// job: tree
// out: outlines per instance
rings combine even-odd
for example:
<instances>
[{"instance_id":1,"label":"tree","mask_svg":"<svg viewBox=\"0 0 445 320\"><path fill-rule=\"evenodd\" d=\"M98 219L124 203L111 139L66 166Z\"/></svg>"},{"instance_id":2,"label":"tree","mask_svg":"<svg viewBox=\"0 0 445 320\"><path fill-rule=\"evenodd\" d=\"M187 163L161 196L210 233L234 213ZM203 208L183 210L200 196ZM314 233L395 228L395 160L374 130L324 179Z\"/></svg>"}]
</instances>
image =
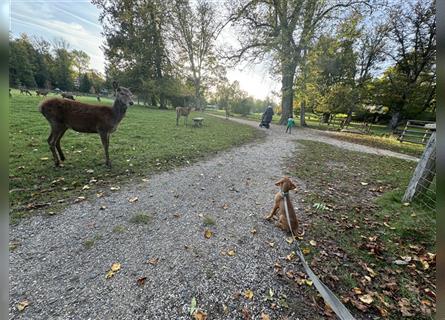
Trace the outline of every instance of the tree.
<instances>
[{"instance_id":1,"label":"tree","mask_svg":"<svg viewBox=\"0 0 445 320\"><path fill-rule=\"evenodd\" d=\"M72 54L73 61L73 65L76 69L77 71L77 76L79 80L80 80L83 73L88 69L90 62L90 58L87 53L81 50L74 50L70 53Z\"/></svg>"},{"instance_id":2,"label":"tree","mask_svg":"<svg viewBox=\"0 0 445 320\"><path fill-rule=\"evenodd\" d=\"M54 56L55 55L53 64L52 69L52 77L54 81L56 86L62 90L69 91L73 90L74 86L72 68L73 63L72 59L72 55L70 53L65 47L60 47L55 50Z\"/></svg>"},{"instance_id":3,"label":"tree","mask_svg":"<svg viewBox=\"0 0 445 320\"><path fill-rule=\"evenodd\" d=\"M209 2L205 0L198 0L196 6L192 8L188 0L175 0L172 6L171 21L172 27L171 31L172 33L171 37L174 43L177 44L179 58L179 62L185 64L185 69L193 81L195 98L198 104L200 110L203 91L203 81L208 74L212 72L213 66L216 62L214 51L214 43L221 29L221 24L218 20L215 7Z\"/></svg>"},{"instance_id":4,"label":"tree","mask_svg":"<svg viewBox=\"0 0 445 320\"><path fill-rule=\"evenodd\" d=\"M100 20L102 22L107 43L105 50L105 54L108 60L107 77L116 77L122 83L132 88L135 93L142 94L148 87L154 91L150 93L160 98L160 108L166 108L166 100L162 85L166 76L171 74L171 64L165 41L166 22L168 10L165 2L158 0L144 0L136 2L131 0L118 1L114 0L93 0L101 11Z\"/></svg>"},{"instance_id":5,"label":"tree","mask_svg":"<svg viewBox=\"0 0 445 320\"><path fill-rule=\"evenodd\" d=\"M397 51L388 53L395 63L394 67L389 68L385 73L381 83L384 87L381 96L389 108L392 116L389 126L394 131L403 116L417 114L429 108L435 102L436 80L436 16L435 1L419 1L394 8L390 16L390 33L392 42L397 46Z\"/></svg>"},{"instance_id":6,"label":"tree","mask_svg":"<svg viewBox=\"0 0 445 320\"><path fill-rule=\"evenodd\" d=\"M370 2L363 0L330 0L324 1L306 0L246 1L230 1L231 12L229 20L239 28L240 39L240 47L236 49L234 53L227 57L239 60L246 57L251 61L263 60L268 57L272 59L281 77L281 104L282 112L280 123L284 125L293 112L294 82L296 68L301 64L303 50L308 47L315 34L325 27L332 17L339 15L339 10L345 10L352 7L357 7Z\"/></svg>"},{"instance_id":7,"label":"tree","mask_svg":"<svg viewBox=\"0 0 445 320\"><path fill-rule=\"evenodd\" d=\"M91 89L92 85L92 84L89 77L87 73L85 73L80 77L79 86L79 91L82 92L89 93Z\"/></svg>"},{"instance_id":8,"label":"tree","mask_svg":"<svg viewBox=\"0 0 445 320\"><path fill-rule=\"evenodd\" d=\"M9 41L10 46L9 63L9 73L10 75L9 80L11 86L22 85L29 87L36 87L36 82L34 76L34 68L33 63L35 51L30 42L26 34L22 34L19 39Z\"/></svg>"}]
</instances>

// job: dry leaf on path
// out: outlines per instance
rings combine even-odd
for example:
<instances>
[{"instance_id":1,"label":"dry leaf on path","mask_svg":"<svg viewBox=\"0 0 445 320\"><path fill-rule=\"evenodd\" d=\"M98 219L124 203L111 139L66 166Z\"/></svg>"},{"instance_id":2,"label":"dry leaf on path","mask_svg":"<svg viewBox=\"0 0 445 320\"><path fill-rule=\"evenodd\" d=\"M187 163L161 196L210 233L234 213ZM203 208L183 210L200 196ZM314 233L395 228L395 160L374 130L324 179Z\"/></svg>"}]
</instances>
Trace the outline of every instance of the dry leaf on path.
<instances>
[{"instance_id":1,"label":"dry leaf on path","mask_svg":"<svg viewBox=\"0 0 445 320\"><path fill-rule=\"evenodd\" d=\"M211 230L207 229L206 229L204 233L204 237L207 239L209 239L213 236L213 232Z\"/></svg>"},{"instance_id":2,"label":"dry leaf on path","mask_svg":"<svg viewBox=\"0 0 445 320\"><path fill-rule=\"evenodd\" d=\"M201 310L197 310L193 315L195 320L206 320L207 318L207 313L205 313L205 312Z\"/></svg>"},{"instance_id":3,"label":"dry leaf on path","mask_svg":"<svg viewBox=\"0 0 445 320\"><path fill-rule=\"evenodd\" d=\"M316 246L317 244L318 243L314 240L310 240L309 242L312 246Z\"/></svg>"},{"instance_id":4,"label":"dry leaf on path","mask_svg":"<svg viewBox=\"0 0 445 320\"><path fill-rule=\"evenodd\" d=\"M127 200L131 203L135 203L134 202L138 201L138 197L132 197Z\"/></svg>"},{"instance_id":5,"label":"dry leaf on path","mask_svg":"<svg viewBox=\"0 0 445 320\"><path fill-rule=\"evenodd\" d=\"M26 300L24 300L18 303L17 304L16 306L19 311L23 311L29 304L30 303Z\"/></svg>"},{"instance_id":6,"label":"dry leaf on path","mask_svg":"<svg viewBox=\"0 0 445 320\"><path fill-rule=\"evenodd\" d=\"M270 316L269 315L265 313L261 313L261 320L270 320Z\"/></svg>"},{"instance_id":7,"label":"dry leaf on path","mask_svg":"<svg viewBox=\"0 0 445 320\"><path fill-rule=\"evenodd\" d=\"M253 291L249 289L244 292L244 297L247 299L252 300L252 299L254 295Z\"/></svg>"},{"instance_id":8,"label":"dry leaf on path","mask_svg":"<svg viewBox=\"0 0 445 320\"><path fill-rule=\"evenodd\" d=\"M138 279L137 280L137 284L138 286L142 286L144 285L147 278L148 277L142 277Z\"/></svg>"},{"instance_id":9,"label":"dry leaf on path","mask_svg":"<svg viewBox=\"0 0 445 320\"><path fill-rule=\"evenodd\" d=\"M110 187L111 192L112 191L115 191L120 190L120 187L118 186L112 186L114 187Z\"/></svg>"},{"instance_id":10,"label":"dry leaf on path","mask_svg":"<svg viewBox=\"0 0 445 320\"><path fill-rule=\"evenodd\" d=\"M359 297L360 301L361 301L366 304L370 304L374 301L371 295L367 294L363 295Z\"/></svg>"},{"instance_id":11,"label":"dry leaf on path","mask_svg":"<svg viewBox=\"0 0 445 320\"><path fill-rule=\"evenodd\" d=\"M227 255L231 256L235 256L236 252L235 250L231 249L227 251Z\"/></svg>"},{"instance_id":12,"label":"dry leaf on path","mask_svg":"<svg viewBox=\"0 0 445 320\"><path fill-rule=\"evenodd\" d=\"M153 265L157 265L159 261L159 258L153 258L155 257L151 258L146 262L149 264Z\"/></svg>"}]
</instances>

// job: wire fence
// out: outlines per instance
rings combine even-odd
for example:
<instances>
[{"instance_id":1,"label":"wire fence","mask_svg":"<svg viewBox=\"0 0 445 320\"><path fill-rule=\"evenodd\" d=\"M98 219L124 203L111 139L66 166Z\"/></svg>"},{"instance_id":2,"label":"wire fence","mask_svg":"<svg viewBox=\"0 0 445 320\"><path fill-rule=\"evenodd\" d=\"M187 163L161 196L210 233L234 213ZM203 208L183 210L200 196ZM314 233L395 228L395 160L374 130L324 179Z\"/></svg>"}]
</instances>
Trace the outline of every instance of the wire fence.
<instances>
[{"instance_id":1,"label":"wire fence","mask_svg":"<svg viewBox=\"0 0 445 320\"><path fill-rule=\"evenodd\" d=\"M436 132L434 131L429 139L426 147L412 176L403 198L403 202L411 202L415 201L432 210L436 210L436 136Z\"/></svg>"}]
</instances>

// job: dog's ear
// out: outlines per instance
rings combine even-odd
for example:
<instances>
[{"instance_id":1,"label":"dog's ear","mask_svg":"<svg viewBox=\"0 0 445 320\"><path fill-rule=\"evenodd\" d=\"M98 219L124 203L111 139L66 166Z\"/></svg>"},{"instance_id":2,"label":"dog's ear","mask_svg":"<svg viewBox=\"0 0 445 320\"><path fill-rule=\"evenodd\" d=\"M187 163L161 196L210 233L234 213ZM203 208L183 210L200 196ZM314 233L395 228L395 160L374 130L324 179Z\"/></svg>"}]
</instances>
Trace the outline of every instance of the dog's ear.
<instances>
[{"instance_id":1,"label":"dog's ear","mask_svg":"<svg viewBox=\"0 0 445 320\"><path fill-rule=\"evenodd\" d=\"M279 186L284 182L285 178L282 178L276 182L275 183L276 186Z\"/></svg>"},{"instance_id":2,"label":"dog's ear","mask_svg":"<svg viewBox=\"0 0 445 320\"><path fill-rule=\"evenodd\" d=\"M297 188L297 186L290 180L289 179L290 185L290 190L293 190Z\"/></svg>"}]
</instances>

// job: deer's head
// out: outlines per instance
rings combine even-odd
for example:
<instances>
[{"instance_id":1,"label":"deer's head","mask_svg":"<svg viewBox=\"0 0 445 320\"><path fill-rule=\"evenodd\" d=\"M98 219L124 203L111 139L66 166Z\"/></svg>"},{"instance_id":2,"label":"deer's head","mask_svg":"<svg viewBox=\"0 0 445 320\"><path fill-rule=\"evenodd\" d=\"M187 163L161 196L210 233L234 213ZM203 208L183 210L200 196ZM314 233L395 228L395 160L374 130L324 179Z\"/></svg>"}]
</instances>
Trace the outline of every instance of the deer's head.
<instances>
[{"instance_id":1,"label":"deer's head","mask_svg":"<svg viewBox=\"0 0 445 320\"><path fill-rule=\"evenodd\" d=\"M127 107L130 105L133 105L132 95L131 91L127 88L119 86L117 81L113 81L113 87L115 91L116 99L116 100Z\"/></svg>"}]
</instances>

